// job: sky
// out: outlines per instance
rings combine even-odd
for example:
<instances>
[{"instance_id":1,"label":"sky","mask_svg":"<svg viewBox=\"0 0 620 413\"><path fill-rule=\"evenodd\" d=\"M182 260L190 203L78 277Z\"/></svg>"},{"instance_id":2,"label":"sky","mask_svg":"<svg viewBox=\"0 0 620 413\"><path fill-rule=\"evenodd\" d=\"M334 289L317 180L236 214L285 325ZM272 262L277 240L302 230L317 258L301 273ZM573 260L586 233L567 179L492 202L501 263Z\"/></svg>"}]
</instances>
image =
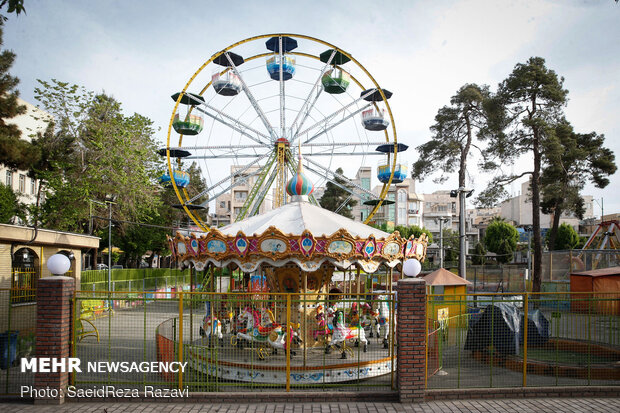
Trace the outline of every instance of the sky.
<instances>
[{"instance_id":1,"label":"sky","mask_svg":"<svg viewBox=\"0 0 620 413\"><path fill-rule=\"evenodd\" d=\"M564 78L570 97L564 113L578 133L595 132L606 135L606 145L620 155L620 23L620 5L611 0L509 0L384 1L297 1L243 2L136 0L64 1L25 0L26 15L10 16L4 27L3 47L15 51L17 58L10 72L20 79L19 89L22 98L33 103L36 79L56 79L110 94L122 103L126 114L137 112L152 119L158 128L157 138L164 144L174 102L168 97L183 87L195 71L214 53L242 39L266 33L299 33L322 39L350 53L368 70L381 86L394 92L390 101L399 141L410 146L410 150L401 155L400 161L409 165L418 158L416 147L428 140L435 115L465 83L488 84L493 91L515 66L533 56L545 57L548 67ZM604 203L605 213L620 212L620 173L616 173L605 190L588 185L583 192ZM445 184L438 185L430 178L416 185L417 193L429 193L439 189L456 189L457 178L455 173ZM481 191L491 177L476 171L474 163L470 161L470 186ZM528 163L526 159L504 169L517 172ZM516 184L506 189L516 195L521 187ZM600 205L594 204L595 215L600 216Z\"/></svg>"}]
</instances>

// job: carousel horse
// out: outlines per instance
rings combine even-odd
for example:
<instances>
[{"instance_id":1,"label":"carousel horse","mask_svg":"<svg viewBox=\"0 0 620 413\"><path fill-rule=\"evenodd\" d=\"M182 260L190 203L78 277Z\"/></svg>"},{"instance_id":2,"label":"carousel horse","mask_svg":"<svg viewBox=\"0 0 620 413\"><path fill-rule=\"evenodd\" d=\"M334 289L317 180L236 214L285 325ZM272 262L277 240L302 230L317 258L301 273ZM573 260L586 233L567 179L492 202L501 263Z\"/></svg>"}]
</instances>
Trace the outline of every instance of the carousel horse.
<instances>
[{"instance_id":1,"label":"carousel horse","mask_svg":"<svg viewBox=\"0 0 620 413\"><path fill-rule=\"evenodd\" d=\"M328 321L322 305L318 305L316 309L317 313L315 317L317 321L318 329L313 330L312 334L315 341L318 341L319 336L323 336L327 340L328 335L331 334L333 327Z\"/></svg>"},{"instance_id":2,"label":"carousel horse","mask_svg":"<svg viewBox=\"0 0 620 413\"><path fill-rule=\"evenodd\" d=\"M363 303L361 306L362 311L362 315L360 323L364 329L369 331L369 337L373 338L373 330L376 324L376 317L371 306L367 303ZM378 317L378 312L376 314Z\"/></svg>"},{"instance_id":3,"label":"carousel horse","mask_svg":"<svg viewBox=\"0 0 620 413\"><path fill-rule=\"evenodd\" d=\"M223 312L222 321L223 319L223 325L225 328L226 334L236 334L235 327L235 315L233 310L232 309L228 309Z\"/></svg>"},{"instance_id":4,"label":"carousel horse","mask_svg":"<svg viewBox=\"0 0 620 413\"><path fill-rule=\"evenodd\" d=\"M377 324L376 328L379 339L382 339L384 349L386 349L389 347L389 343L388 336L389 338L390 318L390 308L387 296L379 296L378 306L378 310Z\"/></svg>"},{"instance_id":5,"label":"carousel horse","mask_svg":"<svg viewBox=\"0 0 620 413\"><path fill-rule=\"evenodd\" d=\"M331 347L335 346L342 349L341 359L347 359L346 346L346 340L352 340L356 339L363 343L363 351L366 352L368 342L365 336L364 329L358 326L350 328L346 325L344 318L344 314L342 310L336 310L334 313L334 325L331 342L326 346L325 353L327 354L331 353Z\"/></svg>"},{"instance_id":6,"label":"carousel horse","mask_svg":"<svg viewBox=\"0 0 620 413\"><path fill-rule=\"evenodd\" d=\"M236 335L237 343L241 345L241 339L246 340L251 343L256 342L261 344L268 342L268 337L273 332L281 333L282 327L278 324L273 324L266 326L261 326L261 317L260 312L249 307L246 307L243 313L239 316L240 320L245 320L245 328L239 330Z\"/></svg>"},{"instance_id":7,"label":"carousel horse","mask_svg":"<svg viewBox=\"0 0 620 413\"><path fill-rule=\"evenodd\" d=\"M205 303L205 307L206 313L203 319L202 325L200 328L199 332L202 337L206 337L209 341L210 345L214 337L220 340L220 346L223 341L222 324L219 320L215 315L211 315L211 311L209 303Z\"/></svg>"},{"instance_id":8,"label":"carousel horse","mask_svg":"<svg viewBox=\"0 0 620 413\"><path fill-rule=\"evenodd\" d=\"M287 341L290 341L291 345L290 355L293 356L297 354L292 350L293 345L299 346L303 341L299 338L298 334L293 327L293 323L289 327L289 334L288 339L286 338L283 330L273 330L269 335L268 340L269 344L273 347L273 354L277 354L277 350L280 349L286 351L287 347ZM296 325L297 330L299 327L299 322Z\"/></svg>"}]
</instances>

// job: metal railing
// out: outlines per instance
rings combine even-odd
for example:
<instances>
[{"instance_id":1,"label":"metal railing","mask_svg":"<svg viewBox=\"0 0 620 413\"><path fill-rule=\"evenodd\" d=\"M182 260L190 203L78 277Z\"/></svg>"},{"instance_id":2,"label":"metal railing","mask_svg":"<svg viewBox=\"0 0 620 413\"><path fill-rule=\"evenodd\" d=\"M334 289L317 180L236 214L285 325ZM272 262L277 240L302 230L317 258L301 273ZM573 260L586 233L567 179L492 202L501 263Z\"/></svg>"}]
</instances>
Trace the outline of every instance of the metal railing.
<instances>
[{"instance_id":1,"label":"metal railing","mask_svg":"<svg viewBox=\"0 0 620 413\"><path fill-rule=\"evenodd\" d=\"M428 295L427 302L429 319L427 323L427 389L510 387L573 386L584 385L620 385L620 292L583 293L476 294L446 296Z\"/></svg>"},{"instance_id":2,"label":"metal railing","mask_svg":"<svg viewBox=\"0 0 620 413\"><path fill-rule=\"evenodd\" d=\"M20 303L13 302L14 297L35 297L36 290L28 288L19 288L17 289L0 289L0 395L19 394L20 386L27 385L33 385L34 375L30 373L21 373L19 365L20 358L32 358L35 354L36 315L37 311L36 302Z\"/></svg>"},{"instance_id":3,"label":"metal railing","mask_svg":"<svg viewBox=\"0 0 620 413\"><path fill-rule=\"evenodd\" d=\"M176 387L194 392L278 389L287 391L306 390L388 391L395 389L395 331L394 296L387 293L373 296L360 294L297 294L172 292L166 293L77 291L75 298L75 320L85 319L84 311L94 306L100 308L102 316L89 318L90 324L76 324L73 341L73 356L79 358L84 366L89 362L141 362L187 363L183 372L85 372L72 374L72 383L78 388L106 384L143 389L144 385L159 388ZM96 334L82 335L87 329L96 329Z\"/></svg>"}]
</instances>

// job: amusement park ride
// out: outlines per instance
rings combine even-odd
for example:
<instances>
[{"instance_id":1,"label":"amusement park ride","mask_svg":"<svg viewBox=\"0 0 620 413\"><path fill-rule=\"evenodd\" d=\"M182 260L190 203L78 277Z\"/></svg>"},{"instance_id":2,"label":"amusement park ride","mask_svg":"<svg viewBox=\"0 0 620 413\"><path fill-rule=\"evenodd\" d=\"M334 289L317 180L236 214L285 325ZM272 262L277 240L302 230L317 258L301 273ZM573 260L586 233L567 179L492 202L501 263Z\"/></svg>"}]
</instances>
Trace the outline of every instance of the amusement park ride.
<instances>
[{"instance_id":1,"label":"amusement park ride","mask_svg":"<svg viewBox=\"0 0 620 413\"><path fill-rule=\"evenodd\" d=\"M197 70L181 92L172 96L175 101L168 134L168 146L159 151L168 160L168 174L161 178L175 189L182 208L207 235L185 237L179 233L169 243L178 264L205 271L206 315L200 327L200 337L188 347L187 356L193 369L228 380L283 384L287 374L295 384L326 382L332 383L393 373L396 361L394 350L395 303L392 285L407 260L424 261L427 244L426 237L403 239L398 232L390 234L319 207L313 197L314 185L309 175L321 182L328 180L348 191L350 198L374 207L366 222L377 212L386 197L390 184L406 179L406 166L398 162L397 155L408 147L397 142L394 121L388 101L392 93L380 87L370 73L348 53L324 41L303 35L273 34L245 39L215 54ZM254 183L234 223L221 228L211 228L191 211L199 209L249 178L242 173L257 164ZM385 157L376 176L383 185L379 195L331 170L337 159L356 160L362 164L374 154ZM181 164L184 159L205 161L201 167L209 184L206 190L190 198ZM215 282L223 276L237 270L241 285L240 292L218 291ZM236 173L219 180L211 179L230 165L242 159L252 159ZM338 288L331 280L336 270L349 275ZM259 215L260 205L272 194L273 209ZM202 71L211 66L215 72L206 78ZM178 143L172 144L173 130L178 136ZM194 203L205 195L208 200L201 204ZM211 120L205 126L203 114Z\"/></svg>"}]
</instances>

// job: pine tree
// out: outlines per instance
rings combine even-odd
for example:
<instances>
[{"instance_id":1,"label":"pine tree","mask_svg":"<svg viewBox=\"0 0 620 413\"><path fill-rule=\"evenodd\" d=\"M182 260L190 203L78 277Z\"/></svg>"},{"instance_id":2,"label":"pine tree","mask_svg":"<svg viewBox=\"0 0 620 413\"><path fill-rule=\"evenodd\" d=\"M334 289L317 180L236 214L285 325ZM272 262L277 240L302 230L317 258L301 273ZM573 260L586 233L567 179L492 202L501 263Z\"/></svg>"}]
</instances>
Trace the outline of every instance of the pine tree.
<instances>
[{"instance_id":1,"label":"pine tree","mask_svg":"<svg viewBox=\"0 0 620 413\"><path fill-rule=\"evenodd\" d=\"M17 103L19 94L17 87L19 80L18 78L10 75L9 71L14 62L16 55L11 51L3 49L0 53L0 163L11 169L18 169L27 170L38 157L37 150L28 142L22 138L20 129L16 125L8 123L7 121L17 116L25 113L26 107ZM0 18L0 47L3 47L3 20Z\"/></svg>"},{"instance_id":2,"label":"pine tree","mask_svg":"<svg viewBox=\"0 0 620 413\"><path fill-rule=\"evenodd\" d=\"M348 187L345 181L336 177L335 179L336 183L328 181L326 184L326 189L320 201L321 207L331 211L336 211L341 215L352 219L352 209L357 203L357 201L349 199L349 192L342 188L342 186ZM335 171L339 175L343 175L343 170L339 168ZM345 201L346 205L342 206Z\"/></svg>"}]
</instances>

